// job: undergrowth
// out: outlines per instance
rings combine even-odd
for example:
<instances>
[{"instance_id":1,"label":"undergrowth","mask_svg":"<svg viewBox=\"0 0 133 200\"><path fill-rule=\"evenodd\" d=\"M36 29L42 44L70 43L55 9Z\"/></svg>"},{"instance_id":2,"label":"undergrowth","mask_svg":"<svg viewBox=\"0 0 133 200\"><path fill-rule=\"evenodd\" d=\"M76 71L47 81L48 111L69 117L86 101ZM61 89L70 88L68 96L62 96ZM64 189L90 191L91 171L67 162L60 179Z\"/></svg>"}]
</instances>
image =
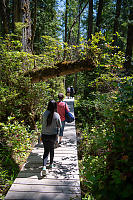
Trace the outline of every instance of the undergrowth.
<instances>
[{"instance_id":1,"label":"undergrowth","mask_svg":"<svg viewBox=\"0 0 133 200\"><path fill-rule=\"evenodd\" d=\"M1 139L0 142L1 146L0 151L0 191L1 199L4 199L5 196L13 182L17 176L22 166L25 162L34 144L37 140L37 135L35 132L31 132L27 129L23 123L23 122L20 123L16 121L15 122L13 117L9 117L7 123L0 123L1 131L0 130L1 135Z\"/></svg>"},{"instance_id":2,"label":"undergrowth","mask_svg":"<svg viewBox=\"0 0 133 200\"><path fill-rule=\"evenodd\" d=\"M75 106L76 124L77 128L81 130L80 140L78 145L79 165L81 181L82 200L105 200L132 199L133 192L132 188L133 180L133 167L132 145L133 141L132 128L132 114L133 110L132 103L133 103L132 98L132 77L117 76L117 82L116 79L111 83L113 86L110 91L106 92L102 92L101 88L92 94L94 98L88 98L84 100L81 98L77 101ZM97 79L96 82L98 86L102 85Z\"/></svg>"}]
</instances>

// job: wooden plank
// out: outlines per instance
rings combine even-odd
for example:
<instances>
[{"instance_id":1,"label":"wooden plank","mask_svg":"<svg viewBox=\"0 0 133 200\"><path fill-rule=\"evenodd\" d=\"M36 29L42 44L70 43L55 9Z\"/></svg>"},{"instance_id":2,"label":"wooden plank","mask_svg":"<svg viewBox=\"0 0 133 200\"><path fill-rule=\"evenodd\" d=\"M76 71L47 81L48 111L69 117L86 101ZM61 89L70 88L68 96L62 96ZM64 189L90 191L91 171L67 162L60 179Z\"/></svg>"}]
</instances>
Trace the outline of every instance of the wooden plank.
<instances>
[{"instance_id":1,"label":"wooden plank","mask_svg":"<svg viewBox=\"0 0 133 200\"><path fill-rule=\"evenodd\" d=\"M52 168L52 172L53 171L56 173L68 173L68 172L72 174L79 174L79 171L77 166L71 167L72 166L65 167L67 166L62 166L62 168L59 168L55 166ZM37 173L41 171L42 169L42 165L41 167L37 167L33 168L32 166L27 168L25 167L23 167L21 171L22 172L32 172ZM50 166L46 166L48 170L50 170L49 167Z\"/></svg>"},{"instance_id":2,"label":"wooden plank","mask_svg":"<svg viewBox=\"0 0 133 200\"><path fill-rule=\"evenodd\" d=\"M55 148L55 151L61 150L62 151L67 151L65 152L70 151L77 150L77 144L73 144L69 143L65 144L62 143L60 146L61 147ZM40 147L36 147L38 148L34 148L32 151L33 153L40 152L38 151L43 152L44 150L44 148ZM69 148L68 149L68 147L69 147Z\"/></svg>"},{"instance_id":3,"label":"wooden plank","mask_svg":"<svg viewBox=\"0 0 133 200\"><path fill-rule=\"evenodd\" d=\"M78 161L75 159L67 159L67 158L63 160L62 158L58 157L58 159L54 159L54 162L58 165L60 166L62 164L62 160L64 165L65 164L68 165L66 164L72 165L76 165L77 164L78 166ZM41 165L40 166L42 165L42 160L43 159L39 158L36 160L32 160L31 158L30 162L27 162L27 166L29 163L30 165L33 164L37 163Z\"/></svg>"},{"instance_id":4,"label":"wooden plank","mask_svg":"<svg viewBox=\"0 0 133 200\"><path fill-rule=\"evenodd\" d=\"M68 163L55 163L55 167L58 168L62 169L63 168L67 168L71 170L72 169L77 168L78 170L78 166L77 163L70 164ZM23 170L23 167L26 168L34 168L32 169L37 168L42 168L42 163L32 163L32 166L30 163L26 163L25 166L23 166L22 168Z\"/></svg>"},{"instance_id":5,"label":"wooden plank","mask_svg":"<svg viewBox=\"0 0 133 200\"><path fill-rule=\"evenodd\" d=\"M61 162L62 160L63 164L65 162L69 162L70 164L74 162L75 160L77 163L77 156L73 155L68 155L70 156L55 156L54 159L55 164L57 162ZM27 164L29 161L32 165L32 163L37 163L35 162L40 163L42 163L43 158L41 157L43 156L31 156L33 157L29 157L27 160Z\"/></svg>"},{"instance_id":6,"label":"wooden plank","mask_svg":"<svg viewBox=\"0 0 133 200\"><path fill-rule=\"evenodd\" d=\"M75 151L69 151L69 153L64 151L55 151L54 153L54 157L59 157L57 156L64 157L71 157L76 156L77 158L77 152ZM31 158L33 159L39 157L41 157L41 159L44 153L43 151L41 152L35 153L31 153L27 160Z\"/></svg>"},{"instance_id":7,"label":"wooden plank","mask_svg":"<svg viewBox=\"0 0 133 200\"><path fill-rule=\"evenodd\" d=\"M62 173L57 174L53 173L52 172L48 174L48 171L47 174L45 178L56 179L62 180L62 179L66 180L64 179L70 180L68 179L73 180L71 179L79 180L79 175L77 174L62 174L64 173L60 174ZM40 179L42 178L40 174L40 173L35 172L37 173L31 172L23 172L18 174L18 178L30 178L28 179L32 178L36 179Z\"/></svg>"},{"instance_id":8,"label":"wooden plank","mask_svg":"<svg viewBox=\"0 0 133 200\"><path fill-rule=\"evenodd\" d=\"M73 155L77 155L77 150L68 150L70 151L67 150L65 151L61 149L55 149L54 152L55 155L53 156L56 156L60 154L63 154L64 156L72 154ZM40 150L42 151L31 151L33 152L29 155L31 156L35 156L35 154L42 155L43 155L44 151L45 150Z\"/></svg>"},{"instance_id":9,"label":"wooden plank","mask_svg":"<svg viewBox=\"0 0 133 200\"><path fill-rule=\"evenodd\" d=\"M53 193L49 192L51 193L45 192L45 193L29 192L31 191L27 192L18 192L10 191L7 195L5 199L6 200L81 200L81 195L79 194L67 194L63 192L61 193Z\"/></svg>"},{"instance_id":10,"label":"wooden plank","mask_svg":"<svg viewBox=\"0 0 133 200\"><path fill-rule=\"evenodd\" d=\"M35 181L34 179L24 178L17 178L14 182L14 184L21 184L30 185L34 185L36 183L36 185L65 185L76 186L80 186L80 181L78 180L60 180L56 179L58 180L48 179L43 178L41 179L36 179L36 182Z\"/></svg>"},{"instance_id":11,"label":"wooden plank","mask_svg":"<svg viewBox=\"0 0 133 200\"><path fill-rule=\"evenodd\" d=\"M78 171L78 167L77 163L73 164L75 163L70 164L69 162L68 164L64 163L60 164L58 161L58 163L54 161L54 163L53 170L54 168L61 169L69 169L67 170L77 169ZM25 165L23 165L22 170L23 172L23 169L34 168L32 169L37 168L41 169L42 167L43 166L39 163L32 163L32 165L29 163L25 163ZM49 161L48 159L47 168L49 165Z\"/></svg>"},{"instance_id":12,"label":"wooden plank","mask_svg":"<svg viewBox=\"0 0 133 200\"><path fill-rule=\"evenodd\" d=\"M36 184L32 185L28 185L28 188L27 185L23 184L13 184L10 189L10 191L14 191L21 192L19 191L26 192L24 191L30 192L28 191L33 192L39 192L43 193L47 192L51 193L49 192L53 193L57 192L58 193L62 193L62 192L71 194L72 193L80 193L80 188L79 186L63 185L41 185L41 186Z\"/></svg>"},{"instance_id":13,"label":"wooden plank","mask_svg":"<svg viewBox=\"0 0 133 200\"><path fill-rule=\"evenodd\" d=\"M64 151L62 152L66 153L64 152L69 153L72 151L72 152L75 151L76 153L77 149L77 146L70 147L69 145L69 148L66 148L66 146L62 146L60 147L59 147L55 149L55 153L58 152ZM42 148L38 149L34 149L33 148L32 153L43 153L44 151L44 149Z\"/></svg>"}]
</instances>

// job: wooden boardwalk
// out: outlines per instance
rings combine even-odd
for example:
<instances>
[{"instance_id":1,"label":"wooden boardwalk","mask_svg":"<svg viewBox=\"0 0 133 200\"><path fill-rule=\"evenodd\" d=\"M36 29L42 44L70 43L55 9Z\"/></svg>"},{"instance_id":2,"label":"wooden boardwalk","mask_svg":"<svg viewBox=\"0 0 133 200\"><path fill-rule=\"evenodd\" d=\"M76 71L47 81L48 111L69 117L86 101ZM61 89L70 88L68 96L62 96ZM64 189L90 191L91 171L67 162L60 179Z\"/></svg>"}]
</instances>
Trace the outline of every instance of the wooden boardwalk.
<instances>
[{"instance_id":1,"label":"wooden boardwalk","mask_svg":"<svg viewBox=\"0 0 133 200\"><path fill-rule=\"evenodd\" d=\"M7 194L4 200L62 200L81 200L80 182L79 175L78 163L77 152L77 144L76 137L75 122L68 124L66 123L64 131L64 135L63 140L61 146L55 149L54 165L56 165L51 169L47 169L47 173L46 177L42 178L40 174L42 167L43 145L41 144L36 145L33 149L22 169L15 180ZM69 99L65 99L72 113L74 110L73 105L75 100Z\"/></svg>"}]
</instances>

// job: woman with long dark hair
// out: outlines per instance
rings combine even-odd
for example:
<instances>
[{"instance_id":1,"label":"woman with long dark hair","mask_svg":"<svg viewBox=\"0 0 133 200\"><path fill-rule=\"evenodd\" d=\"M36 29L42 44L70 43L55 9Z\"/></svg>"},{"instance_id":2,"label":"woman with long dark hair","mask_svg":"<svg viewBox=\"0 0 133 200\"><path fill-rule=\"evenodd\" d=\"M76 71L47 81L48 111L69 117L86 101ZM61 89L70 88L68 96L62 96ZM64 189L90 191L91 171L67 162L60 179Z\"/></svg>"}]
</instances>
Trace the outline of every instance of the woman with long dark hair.
<instances>
[{"instance_id":1,"label":"woman with long dark hair","mask_svg":"<svg viewBox=\"0 0 133 200\"><path fill-rule=\"evenodd\" d=\"M52 100L48 103L48 107L47 110L43 113L42 120L42 136L41 134L43 144L44 146L43 164L43 171L42 169L41 174L42 176L46 175L46 166L49 153L50 153L50 166L48 167L52 168L53 161L54 155L54 145L57 138L58 128L61 128L61 120L59 114L55 111L57 111L57 105L55 101L53 100Z\"/></svg>"}]
</instances>

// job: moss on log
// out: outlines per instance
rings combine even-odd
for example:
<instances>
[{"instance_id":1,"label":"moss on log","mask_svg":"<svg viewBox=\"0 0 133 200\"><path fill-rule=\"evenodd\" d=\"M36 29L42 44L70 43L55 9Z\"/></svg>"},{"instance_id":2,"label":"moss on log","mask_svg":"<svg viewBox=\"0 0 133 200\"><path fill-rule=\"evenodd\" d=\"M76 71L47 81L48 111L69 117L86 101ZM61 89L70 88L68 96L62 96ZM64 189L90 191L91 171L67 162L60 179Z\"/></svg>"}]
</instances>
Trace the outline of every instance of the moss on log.
<instances>
[{"instance_id":1,"label":"moss on log","mask_svg":"<svg viewBox=\"0 0 133 200\"><path fill-rule=\"evenodd\" d=\"M84 59L86 60L72 61L64 61L60 63L55 64L53 67L43 68L37 70L37 69L32 70L25 73L25 76L31 77L31 82L34 83L42 81L45 81L49 79L49 78L53 78L65 75L76 73L81 71L92 70L96 67L96 65L94 61L90 59Z\"/></svg>"}]
</instances>

